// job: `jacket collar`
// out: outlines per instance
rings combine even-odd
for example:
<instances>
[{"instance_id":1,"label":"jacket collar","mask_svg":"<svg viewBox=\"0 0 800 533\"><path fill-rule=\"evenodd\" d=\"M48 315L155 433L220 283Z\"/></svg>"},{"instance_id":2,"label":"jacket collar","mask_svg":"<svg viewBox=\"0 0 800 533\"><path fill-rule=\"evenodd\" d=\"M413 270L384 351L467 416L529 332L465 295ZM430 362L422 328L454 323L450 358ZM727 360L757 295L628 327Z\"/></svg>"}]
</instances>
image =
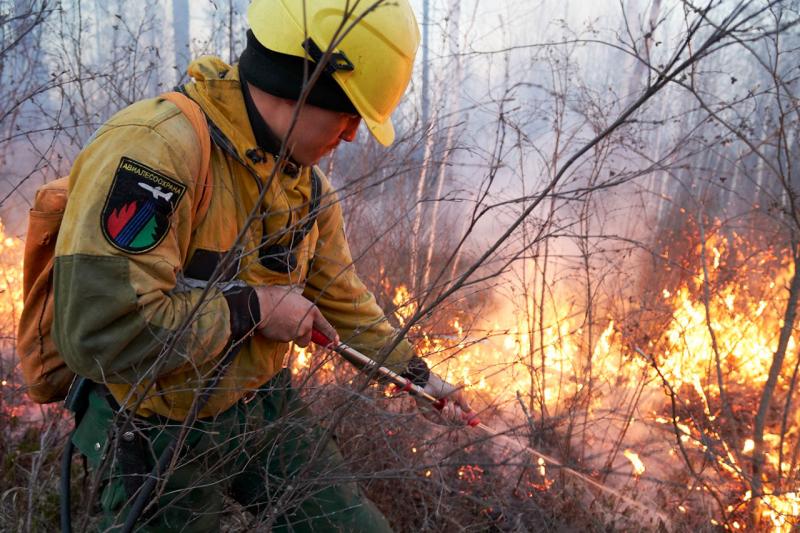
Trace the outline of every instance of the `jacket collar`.
<instances>
[{"instance_id":1,"label":"jacket collar","mask_svg":"<svg viewBox=\"0 0 800 533\"><path fill-rule=\"evenodd\" d=\"M231 67L218 58L211 56L204 56L192 62L187 73L196 80L184 86L186 93L200 105L212 124L225 139L214 139L224 149L235 154L239 160L255 170L260 163L273 163L281 145L255 110L250 111L245 99L243 86L236 66ZM295 177L304 169L290 161L285 161L283 172L291 177Z\"/></svg>"}]
</instances>

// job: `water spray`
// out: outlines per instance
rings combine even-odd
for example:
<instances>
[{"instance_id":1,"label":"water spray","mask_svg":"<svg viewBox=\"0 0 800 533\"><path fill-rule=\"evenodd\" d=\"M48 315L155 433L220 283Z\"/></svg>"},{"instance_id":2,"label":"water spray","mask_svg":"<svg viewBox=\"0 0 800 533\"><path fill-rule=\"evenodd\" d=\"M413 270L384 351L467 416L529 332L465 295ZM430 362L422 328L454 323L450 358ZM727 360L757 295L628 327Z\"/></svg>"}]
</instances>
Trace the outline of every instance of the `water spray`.
<instances>
[{"instance_id":1,"label":"water spray","mask_svg":"<svg viewBox=\"0 0 800 533\"><path fill-rule=\"evenodd\" d=\"M426 392L423 388L397 373L381 365L372 359L342 342L335 344L324 334L315 329L312 332L312 341L319 346L333 351L337 353L363 373L380 378L393 384L402 392L407 392L410 396L423 399L440 411L447 405L447 398L437 398ZM567 466L561 461L530 446L524 445L481 422L476 415L470 415L464 418L465 425L481 430L494 440L502 440L504 444L515 449L519 452L526 452L561 470L576 479L634 507L651 517L657 517L664 527L670 522L665 514L629 497L610 487L578 471Z\"/></svg>"}]
</instances>

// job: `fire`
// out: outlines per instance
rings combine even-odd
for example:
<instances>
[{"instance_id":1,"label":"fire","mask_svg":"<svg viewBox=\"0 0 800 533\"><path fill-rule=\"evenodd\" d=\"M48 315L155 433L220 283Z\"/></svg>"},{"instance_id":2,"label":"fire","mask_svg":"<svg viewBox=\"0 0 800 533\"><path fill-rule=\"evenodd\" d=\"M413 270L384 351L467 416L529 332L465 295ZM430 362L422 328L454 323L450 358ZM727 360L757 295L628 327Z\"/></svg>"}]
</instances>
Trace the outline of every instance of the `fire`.
<instances>
[{"instance_id":1,"label":"fire","mask_svg":"<svg viewBox=\"0 0 800 533\"><path fill-rule=\"evenodd\" d=\"M0 324L4 339L13 338L18 318L22 308L23 294L23 284L22 261L24 246L23 242L16 238L6 235L5 228L0 220L0 316L2 320Z\"/></svg>"},{"instance_id":2,"label":"fire","mask_svg":"<svg viewBox=\"0 0 800 533\"><path fill-rule=\"evenodd\" d=\"M630 461L633 466L634 476L641 476L645 471L645 465L641 460L638 454L627 448L622 454Z\"/></svg>"},{"instance_id":3,"label":"fire","mask_svg":"<svg viewBox=\"0 0 800 533\"><path fill-rule=\"evenodd\" d=\"M710 315L712 319L711 326L715 333L717 349L726 359L726 377L728 381L741 385L754 382L762 384L766 381L774 352L777 346L777 339L773 332L783 324L779 309L773 308L768 312L768 302L762 299L753 306L743 301L740 308L737 304L737 285L731 282L712 301ZM715 351L707 322L704 301L692 297L690 287L684 286L672 297L667 299L674 309L672 324L665 334L667 347L664 352L661 369L674 383L677 388L687 383L698 389L698 380L707 375L707 368L715 363ZM796 350L796 342L793 335L789 341L789 352ZM790 268L784 275L790 278L794 270Z\"/></svg>"},{"instance_id":4,"label":"fire","mask_svg":"<svg viewBox=\"0 0 800 533\"><path fill-rule=\"evenodd\" d=\"M402 326L416 312L417 306L416 302L412 301L408 289L402 285L397 288L392 301L395 307L394 313Z\"/></svg>"},{"instance_id":5,"label":"fire","mask_svg":"<svg viewBox=\"0 0 800 533\"><path fill-rule=\"evenodd\" d=\"M477 323L459 312L432 328L416 324L409 330L419 353L425 356L432 369L450 382L463 384L476 402L524 420L520 404L533 419L558 419L582 404L586 426L581 436L586 442L597 441L596 458L607 453L613 463L592 465L599 471L610 466L639 480L647 469L637 450L642 444L624 432L648 434L658 427L661 448L644 450L653 462L650 478L673 475L661 465L672 465L675 474L687 468L675 438L691 457L715 460L715 467L701 473L725 501L728 519L711 512L710 519L730 530L750 528L751 515L744 514L749 502L774 533L788 532L800 522L800 493L795 486L781 488L771 481L779 471L788 480L800 478L800 466L790 456L800 434L800 410L794 408L787 420L787 431L781 440L780 428L771 423L764 437L766 455L765 495L750 503L748 473L755 446L750 418L742 417L737 438L718 424L728 416L720 407L722 389L726 390L734 413L752 413L770 370L786 303L786 290L794 274L792 265L767 251L754 259L758 266L773 265L768 281L745 270L741 276L730 275L730 264L737 250L747 250L747 242L735 235L727 239L717 235L705 245L706 271L699 268L682 282L657 290L658 304L668 318L639 353L632 348L625 317L607 317L589 330L568 293L555 295L547 305L536 304L530 294ZM397 321L404 325L417 310L417 303L408 288L398 284L391 293ZM698 509L698 517L710 512L693 499L709 489L690 483L679 512L691 518L690 509ZM642 402L623 422L609 426L608 414L619 415L637 390ZM292 365L296 370L309 369L312 359L309 351L296 348ZM622 452L617 462L602 443L610 435L619 435ZM783 367L778 390L784 399L795 359ZM548 490L554 481L546 477L547 465L540 459L535 467L543 479L542 490ZM663 380L669 383L679 410L673 417ZM786 359L798 356L796 337L790 337ZM386 277L380 282L387 291L394 286ZM458 476L470 478L475 473L460 469ZM425 453L415 446L411 453Z\"/></svg>"},{"instance_id":6,"label":"fire","mask_svg":"<svg viewBox=\"0 0 800 533\"><path fill-rule=\"evenodd\" d=\"M676 429L681 445L706 457L714 457L719 471L705 474L733 504L732 509L742 509L748 484L746 461L754 449L749 421L738 429L745 434L738 442L718 428L721 388L717 378L717 362L734 411L753 411L758 394L742 394L746 391L759 391L764 387L777 345L786 303L786 290L794 274L793 266L766 250L754 261L758 266L775 265L766 284L756 275L731 276L729 265L740 249L752 253L743 237L717 234L705 244L706 273L700 268L679 285L660 289L661 305L668 310L669 320L645 348L646 358L635 354L617 321L609 317L593 334L591 346L586 346L587 331L582 319L568 303L570 297L554 298L558 303L537 309L532 299L516 303L514 309L486 319L488 326L476 336L458 315L450 320L448 333L435 336L416 326L410 331L419 337L418 351L426 355L433 369L449 381L464 383L467 389L496 405L514 410L523 399L529 412L549 417L561 415L584 392L589 374L594 385L586 409L589 422L595 413L618 407L617 399L642 383L643 397L664 397L664 385L653 364L676 393L685 410L696 403L701 412L672 419L668 401L655 402L650 415L630 419L631 426L656 423L664 428L664 441L673 445L664 456L678 472L685 467L674 443ZM766 495L756 502L761 519L768 520L774 533L788 532L800 522L800 492L795 490L779 493L767 482ZM782 441L775 426L765 434L766 462L772 476L780 469L785 479L800 477L800 467L787 458L800 433L800 410L795 408L788 419L789 429ZM393 301L402 313L398 318L405 321L416 309L405 286L396 287ZM628 448L621 454L633 465L632 476L639 478L647 469L637 453ZM744 514L741 519L714 520L729 529L746 528ZM778 390L787 390L792 364L785 364ZM797 338L790 336L787 357L797 357ZM704 283L712 288L705 297ZM598 415L598 427L604 427Z\"/></svg>"},{"instance_id":7,"label":"fire","mask_svg":"<svg viewBox=\"0 0 800 533\"><path fill-rule=\"evenodd\" d=\"M742 452L743 454L747 454L753 451L754 449L754 442L753 440L748 438L745 442Z\"/></svg>"},{"instance_id":8,"label":"fire","mask_svg":"<svg viewBox=\"0 0 800 533\"><path fill-rule=\"evenodd\" d=\"M22 262L24 247L23 241L6 234L5 227L0 220L0 340L0 357L13 356L15 348L15 336L19 315L22 309L23 295L23 279ZM0 377L0 418L22 418L29 419L39 415L41 411L28 403L22 393L21 380L15 359L5 360L0 361L0 369L3 373Z\"/></svg>"},{"instance_id":9,"label":"fire","mask_svg":"<svg viewBox=\"0 0 800 533\"><path fill-rule=\"evenodd\" d=\"M0 336L2 334L4 354L14 349L12 342L15 337L16 327L22 307L23 295L23 281L22 262L24 247L23 241L6 234L2 221L0 221ZM3 387L7 384L8 376L4 376Z\"/></svg>"},{"instance_id":10,"label":"fire","mask_svg":"<svg viewBox=\"0 0 800 533\"><path fill-rule=\"evenodd\" d=\"M310 361L310 349L307 347L304 348L293 344L292 359L292 368L295 372L299 372L300 370L308 368Z\"/></svg>"},{"instance_id":11,"label":"fire","mask_svg":"<svg viewBox=\"0 0 800 533\"><path fill-rule=\"evenodd\" d=\"M759 391L765 386L778 344L778 333L783 326L783 315L786 304L786 289L795 273L793 265L772 256L768 250L761 252L757 266L777 264L772 279L766 283L759 283L744 272L744 279L724 278L726 259L735 259L731 249L746 249L742 238L733 235L734 244L719 236L710 240L706 248L711 251L707 277L701 270L674 291L663 290L664 303L672 309L671 321L661 340L649 347L662 374L688 406L691 391L699 400L706 423L699 427L697 416L676 423L682 433L681 441L707 453L709 437L717 444L717 464L730 477L730 489L736 486L747 487L748 465L734 453L738 448L742 456L751 456L755 449L754 439L748 437L737 445L713 425L720 413L721 391L719 375L733 411L753 412L756 406L748 402L758 401L759 395L750 393ZM768 482L764 487L767 493L757 503L761 517L769 522L774 532L789 531L800 522L800 499L795 491L778 494ZM800 426L798 410L788 417L788 430L783 440L775 430L764 433L766 464L775 472L781 471L788 480L800 474L798 466L787 461L791 441L796 440ZM790 364L785 364L776 389L778 394L788 389ZM787 354L796 354L798 347L793 333L788 340ZM750 495L743 490L744 496L737 497L740 502L750 501ZM708 296L703 295L706 286L713 287Z\"/></svg>"},{"instance_id":12,"label":"fire","mask_svg":"<svg viewBox=\"0 0 800 533\"><path fill-rule=\"evenodd\" d=\"M800 492L790 492L779 496L775 495L767 495L762 498L762 517L769 521L775 532L790 531L798 524L796 518L800 516Z\"/></svg>"}]
</instances>

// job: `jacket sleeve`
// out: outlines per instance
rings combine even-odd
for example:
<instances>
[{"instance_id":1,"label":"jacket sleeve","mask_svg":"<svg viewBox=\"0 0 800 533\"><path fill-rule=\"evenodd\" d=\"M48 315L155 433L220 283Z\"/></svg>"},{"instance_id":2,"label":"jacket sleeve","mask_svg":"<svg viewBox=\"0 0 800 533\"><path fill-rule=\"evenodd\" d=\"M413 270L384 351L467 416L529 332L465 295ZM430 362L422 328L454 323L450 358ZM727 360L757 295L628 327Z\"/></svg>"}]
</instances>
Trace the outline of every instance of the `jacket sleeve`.
<instances>
[{"instance_id":1,"label":"jacket sleeve","mask_svg":"<svg viewBox=\"0 0 800 533\"><path fill-rule=\"evenodd\" d=\"M345 234L341 207L337 196L327 179L322 178L322 207L317 220L319 235L305 289L304 295L316 304L325 317L337 330L343 341L395 371L401 373L406 372L410 361L416 359L414 349L406 339L402 339L396 347L388 354L381 356L382 348L395 338L396 331L390 324L372 294L359 278L355 270Z\"/></svg>"},{"instance_id":2,"label":"jacket sleeve","mask_svg":"<svg viewBox=\"0 0 800 533\"><path fill-rule=\"evenodd\" d=\"M54 315L53 338L67 365L79 374L99 382L132 384L143 378L153 378L154 363L159 360L160 376L183 365L198 365L222 353L232 335L240 335L253 321L241 313L249 313L247 289L226 295L213 288L202 298L203 289L179 289L178 280L189 246L195 189L201 155L191 123L170 103L152 100L135 104L104 125L76 159L70 175L70 194L58 237L54 265ZM159 197L153 191L159 183L164 194Z\"/></svg>"}]
</instances>

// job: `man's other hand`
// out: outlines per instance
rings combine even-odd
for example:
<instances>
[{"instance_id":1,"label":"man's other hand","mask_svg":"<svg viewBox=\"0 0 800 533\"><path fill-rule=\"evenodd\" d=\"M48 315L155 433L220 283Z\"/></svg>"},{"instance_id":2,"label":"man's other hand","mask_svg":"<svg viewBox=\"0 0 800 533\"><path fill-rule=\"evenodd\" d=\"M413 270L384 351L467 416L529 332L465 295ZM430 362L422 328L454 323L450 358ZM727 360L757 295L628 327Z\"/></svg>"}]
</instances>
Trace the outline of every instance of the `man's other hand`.
<instances>
[{"instance_id":1,"label":"man's other hand","mask_svg":"<svg viewBox=\"0 0 800 533\"><path fill-rule=\"evenodd\" d=\"M258 298L261 316L261 321L256 328L266 338L281 342L293 342L302 347L307 346L311 340L312 329L316 328L335 343L339 341L338 333L322 315L318 308L295 288L288 286L255 286Z\"/></svg>"},{"instance_id":2,"label":"man's other hand","mask_svg":"<svg viewBox=\"0 0 800 533\"><path fill-rule=\"evenodd\" d=\"M462 387L450 384L435 373L431 372L423 391L438 399L446 399L446 404L440 412L426 401L421 399L416 400L418 407L425 417L434 422L440 424L462 425L466 424L476 415L469 405Z\"/></svg>"}]
</instances>

